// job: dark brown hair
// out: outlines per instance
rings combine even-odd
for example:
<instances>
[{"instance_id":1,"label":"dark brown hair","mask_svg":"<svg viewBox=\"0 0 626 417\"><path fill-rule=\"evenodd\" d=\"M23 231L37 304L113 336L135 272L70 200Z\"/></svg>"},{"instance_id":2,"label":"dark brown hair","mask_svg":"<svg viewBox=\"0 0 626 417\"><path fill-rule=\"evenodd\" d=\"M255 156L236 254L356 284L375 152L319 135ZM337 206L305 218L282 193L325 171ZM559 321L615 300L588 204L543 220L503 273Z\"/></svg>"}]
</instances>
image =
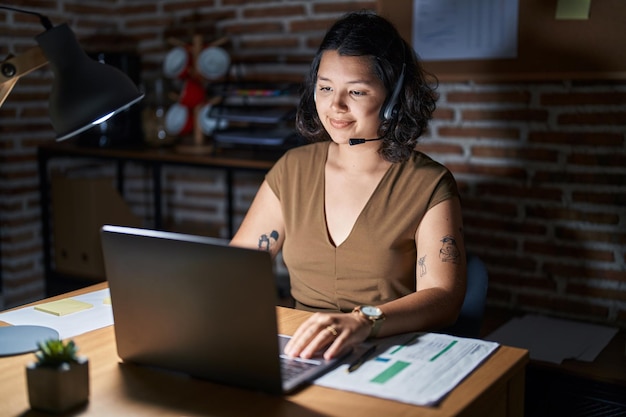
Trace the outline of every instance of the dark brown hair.
<instances>
[{"instance_id":1,"label":"dark brown hair","mask_svg":"<svg viewBox=\"0 0 626 417\"><path fill-rule=\"evenodd\" d=\"M437 95L435 91L437 84L436 78L424 70L416 53L402 38L396 29L390 22L370 11L349 13L336 22L326 34L312 62L309 73L305 81L296 117L296 128L302 136L313 142L331 140L322 124L315 107L314 96L321 57L325 51L333 50L344 56L363 56L370 57L375 75L383 82L389 99L400 78L401 90L392 117L387 120L382 119L377 135L384 137L380 152L385 159L391 162L399 162L407 160L413 151L420 137L426 129L436 107ZM404 75L400 76L404 67Z\"/></svg>"}]
</instances>

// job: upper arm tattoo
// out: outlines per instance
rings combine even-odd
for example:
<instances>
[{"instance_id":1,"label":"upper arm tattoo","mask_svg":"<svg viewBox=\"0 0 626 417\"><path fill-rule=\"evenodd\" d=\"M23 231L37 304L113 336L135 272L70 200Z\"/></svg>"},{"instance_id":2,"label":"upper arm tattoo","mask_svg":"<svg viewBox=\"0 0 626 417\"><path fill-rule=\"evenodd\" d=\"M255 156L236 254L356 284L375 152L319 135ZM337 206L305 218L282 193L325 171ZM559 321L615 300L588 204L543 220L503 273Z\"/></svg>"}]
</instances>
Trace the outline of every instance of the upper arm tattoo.
<instances>
[{"instance_id":1,"label":"upper arm tattoo","mask_svg":"<svg viewBox=\"0 0 626 417\"><path fill-rule=\"evenodd\" d=\"M424 256L418 259L419 271L419 276L422 277L425 275L426 275L427 271L425 260L426 260L426 255L424 255Z\"/></svg>"},{"instance_id":2,"label":"upper arm tattoo","mask_svg":"<svg viewBox=\"0 0 626 417\"><path fill-rule=\"evenodd\" d=\"M451 262L457 264L460 262L460 252L457 246L456 239L450 235L446 235L441 239L442 245L439 252L439 256L442 262Z\"/></svg>"},{"instance_id":3,"label":"upper arm tattoo","mask_svg":"<svg viewBox=\"0 0 626 417\"><path fill-rule=\"evenodd\" d=\"M273 230L271 233L267 234L262 234L259 238L258 245L258 249L261 250L270 251L271 249L276 243L279 237L279 233L277 231Z\"/></svg>"}]
</instances>

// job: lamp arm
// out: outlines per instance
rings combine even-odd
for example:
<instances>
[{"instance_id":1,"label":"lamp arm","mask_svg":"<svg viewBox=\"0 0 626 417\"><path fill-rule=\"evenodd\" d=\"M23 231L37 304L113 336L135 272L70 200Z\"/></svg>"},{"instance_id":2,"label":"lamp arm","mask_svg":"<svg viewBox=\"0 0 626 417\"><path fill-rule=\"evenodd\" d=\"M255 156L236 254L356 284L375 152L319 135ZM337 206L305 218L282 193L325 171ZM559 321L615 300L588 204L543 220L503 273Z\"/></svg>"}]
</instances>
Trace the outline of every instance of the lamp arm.
<instances>
[{"instance_id":1,"label":"lamp arm","mask_svg":"<svg viewBox=\"0 0 626 417\"><path fill-rule=\"evenodd\" d=\"M7 10L20 13L28 14L36 16L40 19L41 24L43 25L46 30L51 29L53 26L48 17L39 13L17 8L12 7L8 6L0 6L0 9Z\"/></svg>"},{"instance_id":2,"label":"lamp arm","mask_svg":"<svg viewBox=\"0 0 626 417\"><path fill-rule=\"evenodd\" d=\"M29 49L20 55L11 57L0 63L0 108L19 78L47 64L48 62L40 47L38 46Z\"/></svg>"}]
</instances>

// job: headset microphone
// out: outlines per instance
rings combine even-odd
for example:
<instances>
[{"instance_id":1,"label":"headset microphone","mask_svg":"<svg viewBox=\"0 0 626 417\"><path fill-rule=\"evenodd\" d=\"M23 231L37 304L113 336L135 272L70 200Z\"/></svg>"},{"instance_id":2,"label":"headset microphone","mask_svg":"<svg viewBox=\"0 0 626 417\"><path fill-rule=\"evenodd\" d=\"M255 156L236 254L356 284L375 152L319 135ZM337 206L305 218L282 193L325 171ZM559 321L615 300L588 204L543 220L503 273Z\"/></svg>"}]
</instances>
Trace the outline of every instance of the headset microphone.
<instances>
[{"instance_id":1,"label":"headset microphone","mask_svg":"<svg viewBox=\"0 0 626 417\"><path fill-rule=\"evenodd\" d=\"M350 138L349 141L349 145L352 146L365 143L366 142L372 141L376 141L384 139L384 137L379 137L377 138L372 139L356 138Z\"/></svg>"}]
</instances>

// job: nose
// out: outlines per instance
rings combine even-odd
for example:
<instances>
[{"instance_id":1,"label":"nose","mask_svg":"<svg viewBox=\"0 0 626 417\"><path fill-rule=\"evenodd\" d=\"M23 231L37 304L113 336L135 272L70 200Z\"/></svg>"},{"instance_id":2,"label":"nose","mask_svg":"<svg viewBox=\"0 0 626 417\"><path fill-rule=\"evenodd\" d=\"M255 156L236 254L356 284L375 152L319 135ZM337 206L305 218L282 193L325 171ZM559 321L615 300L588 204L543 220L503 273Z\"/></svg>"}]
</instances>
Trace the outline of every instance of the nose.
<instances>
[{"instance_id":1,"label":"nose","mask_svg":"<svg viewBox=\"0 0 626 417\"><path fill-rule=\"evenodd\" d=\"M333 95L331 102L331 109L335 111L346 111L348 107L346 103L345 95L341 93L338 92L334 94Z\"/></svg>"}]
</instances>

